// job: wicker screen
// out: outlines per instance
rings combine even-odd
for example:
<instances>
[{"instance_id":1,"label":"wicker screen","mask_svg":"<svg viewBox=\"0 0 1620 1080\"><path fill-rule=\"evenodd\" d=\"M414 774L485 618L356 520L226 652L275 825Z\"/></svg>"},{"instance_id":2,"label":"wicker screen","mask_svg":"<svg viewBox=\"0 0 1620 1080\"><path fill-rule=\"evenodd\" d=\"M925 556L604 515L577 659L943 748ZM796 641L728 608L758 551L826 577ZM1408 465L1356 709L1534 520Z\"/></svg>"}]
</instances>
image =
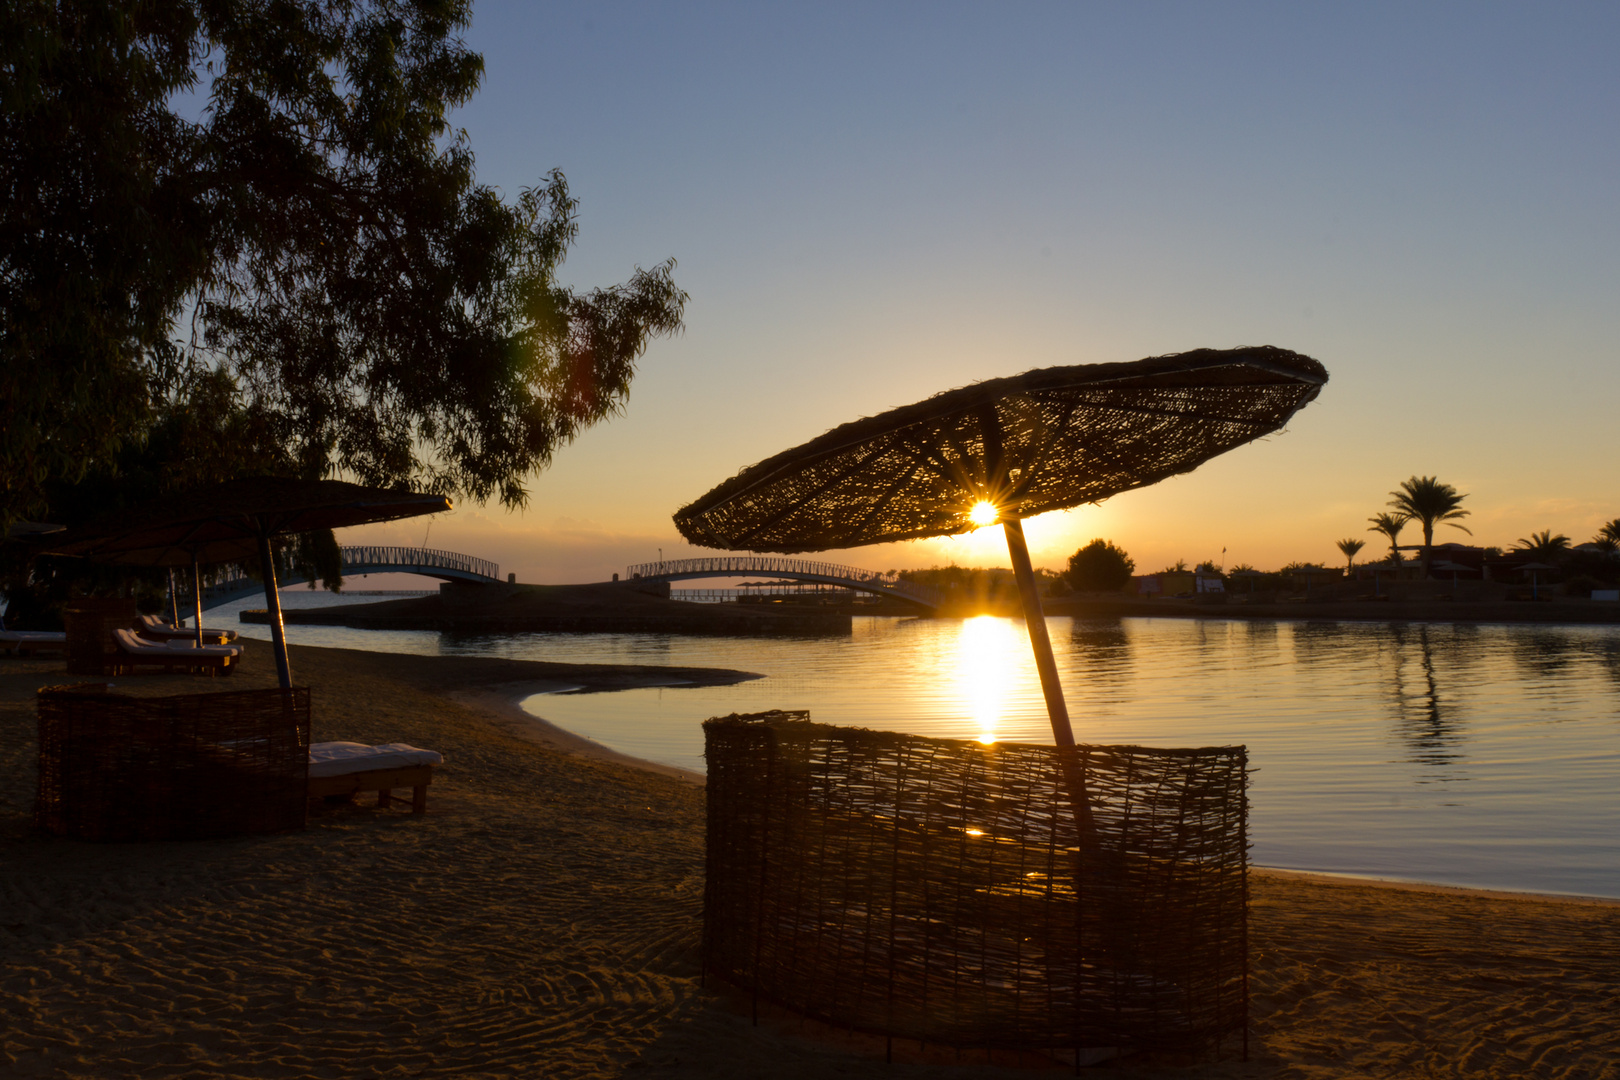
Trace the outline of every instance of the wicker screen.
<instances>
[{"instance_id":1,"label":"wicker screen","mask_svg":"<svg viewBox=\"0 0 1620 1080\"><path fill-rule=\"evenodd\" d=\"M1078 749L1096 824L1088 844L1078 838L1054 747L942 740L810 723L806 712L715 718L705 722L708 786L704 969L792 1011L848 1029L962 1047L1147 1049L1210 1053L1244 1037L1247 1023L1246 751L1241 747L1183 750L1085 746Z\"/></svg>"},{"instance_id":2,"label":"wicker screen","mask_svg":"<svg viewBox=\"0 0 1620 1080\"><path fill-rule=\"evenodd\" d=\"M309 688L255 690L140 698L111 692L101 683L43 688L38 694L39 774L34 818L37 828L59 835L99 841L198 839L303 828L306 810L310 707Z\"/></svg>"},{"instance_id":3,"label":"wicker screen","mask_svg":"<svg viewBox=\"0 0 1620 1080\"><path fill-rule=\"evenodd\" d=\"M133 627L137 614L136 602L128 598L78 598L69 603L64 612L64 624L66 632L66 665L69 675L104 675L114 666L118 649L113 636L113 630Z\"/></svg>"}]
</instances>

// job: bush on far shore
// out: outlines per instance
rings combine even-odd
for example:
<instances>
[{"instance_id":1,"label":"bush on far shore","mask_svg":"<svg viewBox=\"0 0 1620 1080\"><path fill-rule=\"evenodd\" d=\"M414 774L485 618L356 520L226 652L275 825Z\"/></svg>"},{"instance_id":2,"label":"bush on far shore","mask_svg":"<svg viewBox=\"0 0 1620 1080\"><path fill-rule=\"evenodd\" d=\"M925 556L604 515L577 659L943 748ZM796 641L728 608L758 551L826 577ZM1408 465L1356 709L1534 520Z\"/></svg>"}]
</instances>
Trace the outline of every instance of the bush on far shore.
<instances>
[{"instance_id":1,"label":"bush on far shore","mask_svg":"<svg viewBox=\"0 0 1620 1080\"><path fill-rule=\"evenodd\" d=\"M1135 570L1134 560L1126 552L1109 541L1098 538L1081 548L1070 558L1066 578L1070 586L1077 592L1117 592L1130 582Z\"/></svg>"}]
</instances>

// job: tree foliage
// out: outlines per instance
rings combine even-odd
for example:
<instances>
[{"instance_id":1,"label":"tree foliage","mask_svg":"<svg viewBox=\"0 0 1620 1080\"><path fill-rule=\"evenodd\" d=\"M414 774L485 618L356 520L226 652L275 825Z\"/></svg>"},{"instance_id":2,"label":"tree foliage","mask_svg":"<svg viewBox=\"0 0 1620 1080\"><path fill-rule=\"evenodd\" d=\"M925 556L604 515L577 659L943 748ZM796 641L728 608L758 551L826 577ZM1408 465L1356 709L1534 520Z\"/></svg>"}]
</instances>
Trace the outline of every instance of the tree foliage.
<instances>
[{"instance_id":1,"label":"tree foliage","mask_svg":"<svg viewBox=\"0 0 1620 1080\"><path fill-rule=\"evenodd\" d=\"M576 292L559 283L558 271L577 234L577 202L556 170L510 202L475 178L473 151L446 117L477 90L484 64L457 36L471 17L469 0L193 0L160 4L103 0L16 0L0 16L0 177L9 203L0 231L0 391L5 394L0 459L7 483L0 520L40 511L50 484L114 467L122 447L141 441L201 371L231 374L232 404L286 454L281 466L312 477L337 472L374 485L408 484L521 506L526 476L581 431L624 407L636 361L651 337L679 330L685 301L666 261L615 287ZM200 120L181 115L176 95L207 92Z\"/></svg>"},{"instance_id":2,"label":"tree foliage","mask_svg":"<svg viewBox=\"0 0 1620 1080\"><path fill-rule=\"evenodd\" d=\"M1556 563L1568 555L1571 549L1571 542L1569 536L1562 534L1553 535L1550 530L1544 530L1516 541L1514 552L1531 556L1532 560Z\"/></svg>"},{"instance_id":3,"label":"tree foliage","mask_svg":"<svg viewBox=\"0 0 1620 1080\"><path fill-rule=\"evenodd\" d=\"M1365 541L1357 538L1346 538L1337 541L1337 547L1347 559L1347 575L1353 571L1355 557L1365 546Z\"/></svg>"},{"instance_id":4,"label":"tree foliage","mask_svg":"<svg viewBox=\"0 0 1620 1080\"><path fill-rule=\"evenodd\" d=\"M1620 517L1607 522L1600 527L1592 542L1596 544L1606 553L1610 553L1620 550Z\"/></svg>"},{"instance_id":5,"label":"tree foliage","mask_svg":"<svg viewBox=\"0 0 1620 1080\"><path fill-rule=\"evenodd\" d=\"M1468 496L1458 492L1454 486L1440 482L1435 476L1421 477L1414 475L1401 483L1398 489L1392 492L1389 506L1409 519L1418 521L1423 531L1423 575L1427 576L1433 543L1434 525L1442 522L1471 535L1471 531L1455 520L1469 515L1470 511L1461 508L1461 502Z\"/></svg>"},{"instance_id":6,"label":"tree foliage","mask_svg":"<svg viewBox=\"0 0 1620 1080\"><path fill-rule=\"evenodd\" d=\"M263 417L242 407L232 378L225 372L194 370L173 393L153 402L142 439L126 441L115 453L94 463L74 482L58 479L47 484L45 495L53 522L77 523L111 514L171 492L206 486L252 472L285 475L296 473L295 462L267 428ZM156 605L168 588L167 573L158 569L101 564L73 558L36 558L22 545L0 545L0 592L6 600L8 618L38 629L60 629L60 609L71 596L129 592ZM342 585L341 553L331 529L275 538L279 577L293 574L335 589ZM203 580L229 575L229 567L204 567ZM181 572L182 592L190 593L190 573ZM259 568L256 558L241 567L254 575Z\"/></svg>"},{"instance_id":7,"label":"tree foliage","mask_svg":"<svg viewBox=\"0 0 1620 1080\"><path fill-rule=\"evenodd\" d=\"M1400 557L1398 546L1399 535L1409 521L1409 516L1403 513L1382 512L1368 519L1370 526L1368 531L1381 533L1387 537L1390 543L1390 552L1388 559L1392 564L1399 565Z\"/></svg>"},{"instance_id":8,"label":"tree foliage","mask_svg":"<svg viewBox=\"0 0 1620 1080\"><path fill-rule=\"evenodd\" d=\"M1070 587L1079 592L1104 591L1119 591L1130 581L1135 569L1134 560L1121 548L1099 537L1081 548L1069 559L1066 577Z\"/></svg>"}]
</instances>

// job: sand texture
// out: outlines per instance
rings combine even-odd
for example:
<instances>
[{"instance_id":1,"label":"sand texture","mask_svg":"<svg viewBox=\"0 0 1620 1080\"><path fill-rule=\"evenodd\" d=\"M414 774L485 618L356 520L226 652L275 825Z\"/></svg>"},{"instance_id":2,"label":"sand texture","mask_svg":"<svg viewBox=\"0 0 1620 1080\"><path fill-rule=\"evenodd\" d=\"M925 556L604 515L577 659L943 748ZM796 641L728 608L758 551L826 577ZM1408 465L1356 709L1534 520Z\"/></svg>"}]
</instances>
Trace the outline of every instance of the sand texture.
<instances>
[{"instance_id":1,"label":"sand texture","mask_svg":"<svg viewBox=\"0 0 1620 1080\"><path fill-rule=\"evenodd\" d=\"M1031 1070L992 1066L980 1055L931 1054L887 1065L857 1040L814 1038L784 1020L754 1026L736 1003L699 980L704 790L688 779L598 759L590 745L529 724L507 704L515 688L555 679L606 687L645 681L649 672L293 649L294 678L313 687L315 738L410 742L445 754L423 818L361 802L323 810L302 833L214 842L96 845L34 837L27 828L34 787L33 689L67 680L59 661L0 659L0 1076L103 1077L884 1077L1030 1076ZM1417 890L1257 872L1253 885L1253 1061L1194 1065L1133 1059L1100 1067L1126 1075L1180 1077L1620 1077L1620 906L1443 890ZM252 642L243 672L225 681L161 675L114 681L150 692L268 685L268 648Z\"/></svg>"}]
</instances>

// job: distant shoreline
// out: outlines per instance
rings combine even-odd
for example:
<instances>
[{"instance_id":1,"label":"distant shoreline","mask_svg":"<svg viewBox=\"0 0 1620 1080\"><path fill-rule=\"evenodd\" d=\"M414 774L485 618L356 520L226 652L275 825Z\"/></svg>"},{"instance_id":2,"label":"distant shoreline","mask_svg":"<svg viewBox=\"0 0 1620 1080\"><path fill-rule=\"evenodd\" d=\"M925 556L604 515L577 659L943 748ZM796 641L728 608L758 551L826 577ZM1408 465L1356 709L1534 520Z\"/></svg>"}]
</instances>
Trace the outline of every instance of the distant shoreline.
<instances>
[{"instance_id":1,"label":"distant shoreline","mask_svg":"<svg viewBox=\"0 0 1620 1080\"><path fill-rule=\"evenodd\" d=\"M1418 598L1399 600L1337 600L1247 603L1242 596L1227 597L1224 603L1176 599L1146 599L1104 597L1052 598L1044 604L1047 614L1094 618L1125 617L1157 617L1211 619L1367 621L1372 622L1436 622L1501 624L1620 624L1620 604L1561 597L1544 601L1524 601Z\"/></svg>"}]
</instances>

